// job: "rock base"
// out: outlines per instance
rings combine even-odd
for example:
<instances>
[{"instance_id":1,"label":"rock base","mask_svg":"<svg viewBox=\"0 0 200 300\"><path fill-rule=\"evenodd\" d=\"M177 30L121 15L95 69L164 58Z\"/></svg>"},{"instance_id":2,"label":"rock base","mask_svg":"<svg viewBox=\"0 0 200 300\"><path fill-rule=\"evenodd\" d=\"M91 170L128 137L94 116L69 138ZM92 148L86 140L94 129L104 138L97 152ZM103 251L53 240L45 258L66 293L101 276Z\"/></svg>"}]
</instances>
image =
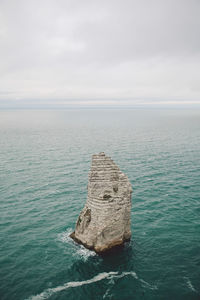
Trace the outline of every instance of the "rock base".
<instances>
[{"instance_id":1,"label":"rock base","mask_svg":"<svg viewBox=\"0 0 200 300\"><path fill-rule=\"evenodd\" d=\"M118 249L123 248L124 244L130 241L131 239L132 238L127 238L123 240L117 240L113 241L109 244L102 247L97 248L89 246L85 243L84 243L75 236L75 232L72 232L69 236L77 243L84 246L86 248L97 253L97 254L102 255L111 254L109 253L113 252Z\"/></svg>"}]
</instances>

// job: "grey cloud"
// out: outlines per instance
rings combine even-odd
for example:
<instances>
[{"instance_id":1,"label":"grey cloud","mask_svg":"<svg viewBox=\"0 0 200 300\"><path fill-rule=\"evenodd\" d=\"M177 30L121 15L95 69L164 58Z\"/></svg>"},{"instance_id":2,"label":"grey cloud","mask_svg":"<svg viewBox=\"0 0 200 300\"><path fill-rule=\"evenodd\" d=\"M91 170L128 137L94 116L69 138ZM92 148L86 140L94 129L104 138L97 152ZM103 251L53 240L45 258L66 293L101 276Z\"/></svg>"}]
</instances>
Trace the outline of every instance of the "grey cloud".
<instances>
[{"instance_id":1,"label":"grey cloud","mask_svg":"<svg viewBox=\"0 0 200 300\"><path fill-rule=\"evenodd\" d=\"M106 59L113 60L121 60L125 61L131 59L146 58L159 55L170 55L174 56L191 55L192 52L195 55L199 54L200 44L199 34L200 24L199 11L200 13L200 2L178 1L164 1L115 1L110 9L111 14L105 18L103 25L98 23L94 25L86 23L82 30L82 34L88 43L92 56L98 56L102 60Z\"/></svg>"},{"instance_id":2,"label":"grey cloud","mask_svg":"<svg viewBox=\"0 0 200 300\"><path fill-rule=\"evenodd\" d=\"M172 99L192 101L199 101L200 95L199 85L200 71L200 17L200 2L196 0L151 0L131 0L104 0L100 1L90 0L81 1L69 0L0 0L0 101L19 99L26 101L33 99L52 99L56 102L74 99L122 99L130 99L134 103L138 99L158 99L165 101Z\"/></svg>"}]
</instances>

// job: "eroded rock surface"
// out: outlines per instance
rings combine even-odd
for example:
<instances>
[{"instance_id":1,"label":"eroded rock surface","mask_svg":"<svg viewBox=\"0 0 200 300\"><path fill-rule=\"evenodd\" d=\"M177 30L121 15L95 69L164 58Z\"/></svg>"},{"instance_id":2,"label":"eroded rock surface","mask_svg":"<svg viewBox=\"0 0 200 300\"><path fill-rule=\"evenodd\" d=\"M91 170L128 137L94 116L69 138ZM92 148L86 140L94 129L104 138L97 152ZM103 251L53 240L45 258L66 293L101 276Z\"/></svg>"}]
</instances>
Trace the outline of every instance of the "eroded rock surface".
<instances>
[{"instance_id":1,"label":"eroded rock surface","mask_svg":"<svg viewBox=\"0 0 200 300\"><path fill-rule=\"evenodd\" d=\"M131 215L130 217L131 209L131 198L132 188L127 176L121 172L118 166L114 163L112 159L102 152L92 156L92 162L91 169L89 173L88 192L88 197L85 206L81 212L77 221L75 231L70 236L77 242L82 244L87 248L94 250L98 253L102 253L116 246L122 245L126 241L130 239L131 235Z\"/></svg>"}]
</instances>

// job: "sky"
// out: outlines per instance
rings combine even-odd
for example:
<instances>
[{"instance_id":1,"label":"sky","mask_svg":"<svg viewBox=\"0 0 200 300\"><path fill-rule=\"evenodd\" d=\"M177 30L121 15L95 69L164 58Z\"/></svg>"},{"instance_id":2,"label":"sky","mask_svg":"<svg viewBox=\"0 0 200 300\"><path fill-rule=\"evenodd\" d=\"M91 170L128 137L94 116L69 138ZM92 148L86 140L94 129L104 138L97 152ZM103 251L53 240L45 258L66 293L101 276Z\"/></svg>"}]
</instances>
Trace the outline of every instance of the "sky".
<instances>
[{"instance_id":1,"label":"sky","mask_svg":"<svg viewBox=\"0 0 200 300\"><path fill-rule=\"evenodd\" d=\"M0 107L42 106L95 105L117 105L121 106L142 105L165 105L200 104L200 0L84 0L0 0Z\"/></svg>"}]
</instances>

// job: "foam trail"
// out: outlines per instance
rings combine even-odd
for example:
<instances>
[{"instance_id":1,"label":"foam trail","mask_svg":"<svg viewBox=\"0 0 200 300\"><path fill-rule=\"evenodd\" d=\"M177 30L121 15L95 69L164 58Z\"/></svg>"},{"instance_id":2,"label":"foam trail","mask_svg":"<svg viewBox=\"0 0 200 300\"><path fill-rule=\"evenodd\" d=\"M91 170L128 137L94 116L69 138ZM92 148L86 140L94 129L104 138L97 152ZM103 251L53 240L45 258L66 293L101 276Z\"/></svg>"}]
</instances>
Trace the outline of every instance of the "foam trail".
<instances>
[{"instance_id":1,"label":"foam trail","mask_svg":"<svg viewBox=\"0 0 200 300\"><path fill-rule=\"evenodd\" d=\"M132 276L136 279L138 279L138 278L137 274L133 271L129 272L123 272L120 274L116 273L118 274L114 275L110 278L111 280L110 279L110 283L112 286L115 282L114 283L114 278L123 278L123 277L128 275ZM103 294L103 299L108 299L111 288L110 286L106 291L104 295Z\"/></svg>"},{"instance_id":2,"label":"foam trail","mask_svg":"<svg viewBox=\"0 0 200 300\"><path fill-rule=\"evenodd\" d=\"M102 273L101 273L91 279L83 281L79 281L69 282L61 286L59 286L55 288L50 288L46 290L40 294L33 296L30 297L26 300L43 300L48 298L53 294L67 289L93 283L104 279L109 278L114 275L115 275L119 274L116 272L112 272L106 273L108 272L104 272Z\"/></svg>"},{"instance_id":3,"label":"foam trail","mask_svg":"<svg viewBox=\"0 0 200 300\"><path fill-rule=\"evenodd\" d=\"M112 276L112 277L116 278L114 277L121 278L125 276L129 275L135 278L135 279L139 279L138 278L137 274L133 271L129 271L131 272L122 272L120 275L117 271L117 274Z\"/></svg>"},{"instance_id":4,"label":"foam trail","mask_svg":"<svg viewBox=\"0 0 200 300\"><path fill-rule=\"evenodd\" d=\"M138 278L137 274L133 271L129 272L123 272L122 274L122 278L124 276L131 275L132 276L136 279L138 279Z\"/></svg>"},{"instance_id":5,"label":"foam trail","mask_svg":"<svg viewBox=\"0 0 200 300\"><path fill-rule=\"evenodd\" d=\"M136 273L133 271L129 271L131 272L121 272L123 273L117 276L115 276L119 278L122 277L129 275L135 278L136 279L137 279L141 282L144 287L149 289L154 290L158 289L156 285L152 285L142 279L138 277Z\"/></svg>"},{"instance_id":6,"label":"foam trail","mask_svg":"<svg viewBox=\"0 0 200 300\"><path fill-rule=\"evenodd\" d=\"M190 289L194 292L198 292L197 291L192 284L189 278L187 278L187 284Z\"/></svg>"},{"instance_id":7,"label":"foam trail","mask_svg":"<svg viewBox=\"0 0 200 300\"><path fill-rule=\"evenodd\" d=\"M53 294L67 289L70 288L76 287L89 284L106 279L121 278L129 275L140 281L143 285L145 287L151 289L156 289L158 288L154 285L151 285L142 279L140 279L134 271L129 271L131 272L122 272L120 275L119 272L104 272L97 275L91 279L83 281L77 281L65 283L64 285L53 288L50 288L39 294L34 296L30 296L27 300L42 300L47 299ZM108 290L107 293L109 292Z\"/></svg>"}]
</instances>

